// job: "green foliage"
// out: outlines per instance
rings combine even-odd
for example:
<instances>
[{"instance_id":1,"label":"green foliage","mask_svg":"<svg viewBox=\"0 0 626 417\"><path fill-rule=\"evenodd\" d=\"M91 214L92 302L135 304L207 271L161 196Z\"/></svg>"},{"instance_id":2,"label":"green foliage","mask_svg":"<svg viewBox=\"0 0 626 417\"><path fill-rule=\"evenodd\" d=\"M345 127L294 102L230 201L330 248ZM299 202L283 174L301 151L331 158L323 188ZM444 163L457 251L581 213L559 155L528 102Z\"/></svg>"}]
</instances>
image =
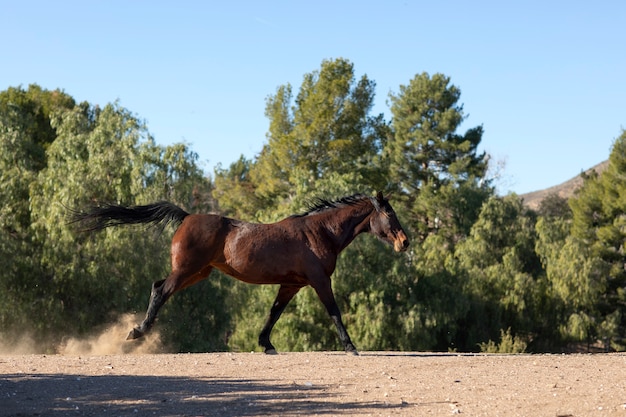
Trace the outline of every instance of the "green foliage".
<instances>
[{"instance_id":1,"label":"green foliage","mask_svg":"<svg viewBox=\"0 0 626 417\"><path fill-rule=\"evenodd\" d=\"M47 92L32 84L27 91L20 88L12 88L0 94L0 199L3 203L0 207L0 266L2 270L0 277L0 331L7 329L31 328L35 333L45 326L44 320L31 323L31 317L47 317L42 312L56 309L57 303L46 293L48 279L41 267L35 260L39 257L40 247L31 232L30 188L37 178L38 174L46 165L45 153L56 133L49 121L50 114L75 105L70 97L59 91Z\"/></svg>"},{"instance_id":2,"label":"green foliage","mask_svg":"<svg viewBox=\"0 0 626 417\"><path fill-rule=\"evenodd\" d=\"M507 353L511 354L524 353L527 347L527 343L520 338L511 334L511 330L509 327L506 332L500 329L500 343L497 344L491 340L485 343L480 343L480 351L486 353Z\"/></svg>"},{"instance_id":3,"label":"green foliage","mask_svg":"<svg viewBox=\"0 0 626 417\"><path fill-rule=\"evenodd\" d=\"M282 211L283 202L302 198L301 193L319 195L330 187L329 175L333 175L354 185L355 181L376 189L382 186L383 178L376 163L385 138L381 134L384 130L381 117L371 117L369 113L373 105L375 83L364 76L356 81L353 66L347 59L323 61L320 70L305 75L298 93L294 100L291 85L280 86L275 95L267 98L266 115L270 120L270 127L267 136L268 141L250 170L250 176L257 197L262 200L264 211L279 212L278 217L290 214ZM288 209L293 209L294 205L288 205Z\"/></svg>"},{"instance_id":4,"label":"green foliage","mask_svg":"<svg viewBox=\"0 0 626 417\"><path fill-rule=\"evenodd\" d=\"M541 216L549 218L564 218L569 219L572 215L567 199L562 197L555 193L551 193L544 198L541 202L537 213Z\"/></svg>"},{"instance_id":5,"label":"green foliage","mask_svg":"<svg viewBox=\"0 0 626 417\"><path fill-rule=\"evenodd\" d=\"M151 283L168 274L171 229L112 228L96 234L81 233L66 222L68 210L99 202L140 204L167 199L192 211L218 210L223 214L251 221L271 222L305 210L314 197L334 198L359 192L390 191L392 204L413 241L407 253L398 254L371 236L360 236L339 256L332 286L345 323L357 347L366 350L438 350L499 352L559 351L601 344L605 350L626 350L626 181L626 131L615 141L605 173L586 176L582 189L569 202L553 194L535 212L526 209L517 195L495 196L487 174L489 156L477 151L483 134L482 125L457 133L465 118L459 90L444 74L419 74L390 97L392 121L371 114L376 84L365 75L357 78L349 60L323 60L320 69L306 74L295 95L291 85L280 86L267 98L265 112L269 120L267 141L257 158L240 158L227 168L217 167L213 181L198 170L196 154L184 144L157 146L142 120L116 103L98 107L76 101L61 91L48 91L34 85L0 92L0 273L0 331L6 339L13 329L28 328L51 349L63 337L85 334L127 312L144 313ZM166 345L177 351L258 350L257 339L277 292L276 286L249 286L214 271L211 278L172 297L160 312L157 325ZM312 288L304 288L290 303L271 335L278 350L332 350L340 348L334 325Z\"/></svg>"},{"instance_id":6,"label":"green foliage","mask_svg":"<svg viewBox=\"0 0 626 417\"><path fill-rule=\"evenodd\" d=\"M391 110L394 117L392 124L394 131L394 138L389 143L389 156L391 160L390 173L402 189L418 194L423 188L431 186L437 188L452 179L483 177L487 166L484 153L477 156L476 149L482 137L482 127L474 127L461 136L455 132L465 118L462 106L457 104L461 94L460 89L450 83L450 79L442 74L436 74L431 77L426 72L415 76L408 85L401 85L399 95L390 94Z\"/></svg>"},{"instance_id":7,"label":"green foliage","mask_svg":"<svg viewBox=\"0 0 626 417\"><path fill-rule=\"evenodd\" d=\"M626 272L623 267L626 263L626 254L624 249L626 238L626 183L623 176L626 171L626 131L622 131L621 136L616 139L612 148L607 169L601 176L591 175L585 178L584 183L577 196L570 201L573 214L572 235L580 241L585 250L577 254L576 258L582 260L587 268L578 271L581 277L573 286L577 286L584 300L594 308L584 311L590 316L587 337L591 338L602 337L615 346L626 346Z\"/></svg>"},{"instance_id":8,"label":"green foliage","mask_svg":"<svg viewBox=\"0 0 626 417\"><path fill-rule=\"evenodd\" d=\"M529 333L536 332L534 318L540 306L537 294L542 286L539 261L534 251L534 221L524 210L521 200L514 195L502 198L492 197L483 207L479 217L466 240L459 244L456 252L463 275L464 292L470 297L471 307L468 314L469 319L464 320L468 345L494 339L501 329L511 327L516 334L523 330Z\"/></svg>"},{"instance_id":9,"label":"green foliage","mask_svg":"<svg viewBox=\"0 0 626 417\"><path fill-rule=\"evenodd\" d=\"M423 73L415 76L408 85L401 85L399 94L390 94L393 133L385 149L385 156L388 161L388 176L402 195L407 208L406 214L416 237L422 240L432 233L444 232L452 244L467 234L484 200L493 193L485 176L488 164L486 153L478 154L477 148L482 138L482 126L471 128L462 135L456 131L465 119L462 105L458 104L461 92L456 86L450 84L450 79L442 74L431 75Z\"/></svg>"},{"instance_id":10,"label":"green foliage","mask_svg":"<svg viewBox=\"0 0 626 417\"><path fill-rule=\"evenodd\" d=\"M228 169L223 169L219 165L215 172L215 187L212 194L219 203L220 210L224 215L245 220L249 220L253 219L255 214L261 207L259 199L256 197L254 187L250 179L250 171L251 161L247 160L242 155L239 160L231 164Z\"/></svg>"},{"instance_id":11,"label":"green foliage","mask_svg":"<svg viewBox=\"0 0 626 417\"><path fill-rule=\"evenodd\" d=\"M66 335L76 336L88 333L101 324L114 320L117 314L130 311L144 311L151 280L162 278L166 274L170 231L160 234L156 231L127 228L110 229L98 234L84 234L67 224L68 210L97 202L113 202L131 205L165 198L191 208L194 204L193 195L209 187L196 164L197 157L184 145L174 145L165 148L155 145L142 122L115 103L96 109L85 103L78 105L58 91L49 92L33 86L26 92L9 90L7 103L0 113L2 124L0 162L10 165L17 152L19 163L10 170L3 171L2 186L7 205L2 217L0 245L4 259L15 259L0 277L0 332L20 327L32 329L36 337L53 345ZM206 316L213 309L216 317L223 309L219 304L224 291L205 291L204 295L211 307L197 314ZM226 327L229 321L222 319L189 333L193 338L215 329L217 322ZM169 345L184 344L184 339L179 337ZM25 105L15 105L15 94Z\"/></svg>"},{"instance_id":12,"label":"green foliage","mask_svg":"<svg viewBox=\"0 0 626 417\"><path fill-rule=\"evenodd\" d=\"M226 304L230 298L229 292L232 285L232 279L218 273L213 273L210 278L194 285L191 289L178 292L168 301L160 312L156 328L160 332L163 344L179 352L201 352L224 351L227 345L231 323L230 310ZM147 305L147 296L141 305L142 309ZM142 288L142 295L147 295L146 288Z\"/></svg>"},{"instance_id":13,"label":"green foliage","mask_svg":"<svg viewBox=\"0 0 626 417\"><path fill-rule=\"evenodd\" d=\"M254 286L239 282L235 282L232 286L229 296L229 301L232 313L232 325L228 340L228 346L232 351L243 352L260 351L258 344L258 336L269 313L270 308L275 298L279 287L274 285ZM276 326L272 336L273 343L280 349L285 349L280 333L285 324L285 319L289 311L294 308L295 303L292 301Z\"/></svg>"}]
</instances>

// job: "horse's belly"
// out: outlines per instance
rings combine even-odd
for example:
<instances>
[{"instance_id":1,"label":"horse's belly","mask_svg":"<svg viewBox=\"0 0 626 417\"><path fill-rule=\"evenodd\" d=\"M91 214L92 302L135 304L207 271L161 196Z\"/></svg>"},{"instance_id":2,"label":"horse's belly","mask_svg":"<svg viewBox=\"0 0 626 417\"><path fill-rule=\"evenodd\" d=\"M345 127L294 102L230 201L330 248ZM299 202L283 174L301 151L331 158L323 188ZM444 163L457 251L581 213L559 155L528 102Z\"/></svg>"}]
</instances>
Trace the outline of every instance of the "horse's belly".
<instances>
[{"instance_id":1,"label":"horse's belly","mask_svg":"<svg viewBox=\"0 0 626 417\"><path fill-rule=\"evenodd\" d=\"M225 273L241 281L252 284L283 284L287 283L307 285L306 271L302 268L296 257L286 256L284 248L282 251L277 251L275 255L270 255L252 252L240 252L238 256L234 258L226 258L226 262L216 267Z\"/></svg>"},{"instance_id":2,"label":"horse's belly","mask_svg":"<svg viewBox=\"0 0 626 417\"><path fill-rule=\"evenodd\" d=\"M216 265L217 269L236 279L249 284L292 284L307 285L308 283L306 279L293 272L289 273L274 271L265 271L254 268L236 268L227 264L222 265Z\"/></svg>"}]
</instances>

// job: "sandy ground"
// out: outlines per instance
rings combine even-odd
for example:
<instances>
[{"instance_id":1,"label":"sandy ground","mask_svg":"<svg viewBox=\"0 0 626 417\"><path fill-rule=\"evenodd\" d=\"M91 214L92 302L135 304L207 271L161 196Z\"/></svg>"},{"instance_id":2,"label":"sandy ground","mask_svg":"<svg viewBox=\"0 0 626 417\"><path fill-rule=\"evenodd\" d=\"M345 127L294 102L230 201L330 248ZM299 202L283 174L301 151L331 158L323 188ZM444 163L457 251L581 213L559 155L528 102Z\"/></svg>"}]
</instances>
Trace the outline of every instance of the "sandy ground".
<instances>
[{"instance_id":1,"label":"sandy ground","mask_svg":"<svg viewBox=\"0 0 626 417\"><path fill-rule=\"evenodd\" d=\"M70 355L0 355L0 416L282 416L301 415L442 416L459 414L474 416L626 416L626 354L525 355L445 354L381 352L362 352L360 356L350 356L338 352L284 353L272 356L256 353Z\"/></svg>"}]
</instances>

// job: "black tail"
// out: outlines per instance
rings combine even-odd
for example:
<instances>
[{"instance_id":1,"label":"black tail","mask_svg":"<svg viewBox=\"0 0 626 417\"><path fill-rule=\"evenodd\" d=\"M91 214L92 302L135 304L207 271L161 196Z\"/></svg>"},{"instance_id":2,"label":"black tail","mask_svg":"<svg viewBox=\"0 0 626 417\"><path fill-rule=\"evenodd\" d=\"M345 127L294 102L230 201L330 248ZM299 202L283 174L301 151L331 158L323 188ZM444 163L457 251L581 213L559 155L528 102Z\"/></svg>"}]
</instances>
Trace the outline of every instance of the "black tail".
<instances>
[{"instance_id":1,"label":"black tail","mask_svg":"<svg viewBox=\"0 0 626 417\"><path fill-rule=\"evenodd\" d=\"M169 202L163 201L147 205L126 207L117 205L109 204L93 207L84 212L74 212L71 217L70 223L78 223L83 226L82 230L87 231L92 231L101 230L108 227L127 224L153 224L162 228L171 223L181 223L185 217L189 215L185 210Z\"/></svg>"}]
</instances>

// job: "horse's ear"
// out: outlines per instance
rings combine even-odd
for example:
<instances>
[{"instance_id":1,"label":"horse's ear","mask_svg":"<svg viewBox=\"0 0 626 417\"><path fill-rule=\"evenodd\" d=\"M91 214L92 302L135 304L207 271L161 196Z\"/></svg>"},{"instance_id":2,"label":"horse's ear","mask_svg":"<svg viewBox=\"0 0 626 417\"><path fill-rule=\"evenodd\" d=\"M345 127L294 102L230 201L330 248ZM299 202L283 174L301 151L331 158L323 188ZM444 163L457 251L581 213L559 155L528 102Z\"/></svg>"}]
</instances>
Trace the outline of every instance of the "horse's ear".
<instances>
[{"instance_id":1,"label":"horse's ear","mask_svg":"<svg viewBox=\"0 0 626 417\"><path fill-rule=\"evenodd\" d=\"M378 191L376 197L377 200L379 204L384 204L385 200L385 196L384 198L382 191Z\"/></svg>"},{"instance_id":2,"label":"horse's ear","mask_svg":"<svg viewBox=\"0 0 626 417\"><path fill-rule=\"evenodd\" d=\"M381 192L378 192L375 197L370 197L370 200L375 210L378 212L381 210L383 200L381 200L382 196Z\"/></svg>"}]
</instances>

